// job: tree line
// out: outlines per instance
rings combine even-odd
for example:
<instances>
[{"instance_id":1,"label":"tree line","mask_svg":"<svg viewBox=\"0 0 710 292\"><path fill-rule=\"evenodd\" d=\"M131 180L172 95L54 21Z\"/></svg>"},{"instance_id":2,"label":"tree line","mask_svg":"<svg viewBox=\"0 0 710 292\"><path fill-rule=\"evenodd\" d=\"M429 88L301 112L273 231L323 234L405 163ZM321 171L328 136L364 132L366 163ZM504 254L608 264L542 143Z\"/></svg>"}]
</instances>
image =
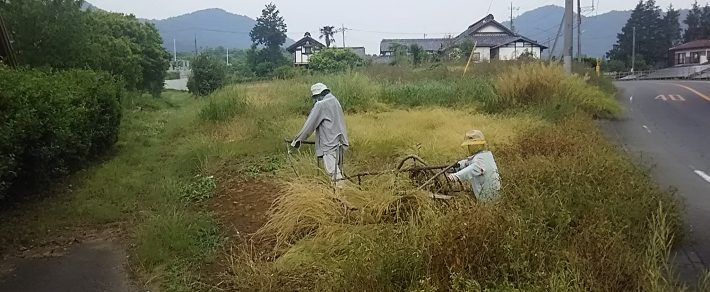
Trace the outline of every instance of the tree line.
<instances>
[{"instance_id":1,"label":"tree line","mask_svg":"<svg viewBox=\"0 0 710 292\"><path fill-rule=\"evenodd\" d=\"M682 43L703 39L710 39L710 7L707 3L704 7L700 7L696 1L689 12L688 17L683 21L687 26L686 30L681 29L680 12L671 5L664 11L657 5L655 0L641 0L633 10L630 18L617 36L617 42L607 54L609 71L621 71L631 69L634 46L634 29L636 43L635 48L636 52L635 69L640 70L669 66L669 49Z\"/></svg>"},{"instance_id":2,"label":"tree line","mask_svg":"<svg viewBox=\"0 0 710 292\"><path fill-rule=\"evenodd\" d=\"M29 0L25 1L0 1L0 11L5 19L14 41L13 45L19 64L30 67L59 69L86 68L108 72L121 78L127 89L150 92L156 95L162 90L170 56L168 52L163 48L161 36L153 24L138 20L135 16L94 10L84 11L82 7L83 1L75 0Z\"/></svg>"},{"instance_id":3,"label":"tree line","mask_svg":"<svg viewBox=\"0 0 710 292\"><path fill-rule=\"evenodd\" d=\"M208 95L232 80L247 80L278 78L290 78L305 72L295 68L283 46L286 40L287 26L275 4L269 3L264 8L261 15L256 19L256 24L250 32L252 46L247 50L235 50L230 52L234 57L230 59L230 64L226 63L226 49L221 48L206 49L192 60L192 74L188 82L188 88L191 93L200 96ZM320 31L320 39L325 38L326 48L312 56L309 63L311 71L332 72L342 71L365 64L364 60L351 51L339 49L329 49L334 42L333 36L336 31L334 26L324 26Z\"/></svg>"}]
</instances>

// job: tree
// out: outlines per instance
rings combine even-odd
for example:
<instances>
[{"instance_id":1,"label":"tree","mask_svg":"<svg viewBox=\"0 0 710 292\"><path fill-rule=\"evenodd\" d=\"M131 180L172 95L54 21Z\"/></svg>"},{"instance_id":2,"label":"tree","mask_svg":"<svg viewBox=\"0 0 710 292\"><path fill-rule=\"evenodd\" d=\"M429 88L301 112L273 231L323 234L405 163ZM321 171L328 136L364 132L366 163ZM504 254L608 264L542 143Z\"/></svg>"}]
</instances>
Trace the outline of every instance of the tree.
<instances>
[{"instance_id":1,"label":"tree","mask_svg":"<svg viewBox=\"0 0 710 292\"><path fill-rule=\"evenodd\" d=\"M287 29L283 19L279 14L279 12L274 4L270 2L262 11L262 15L257 19L257 23L250 33L253 44L249 52L247 53L248 63L254 72L259 76L267 76L271 74L273 70L288 63L288 59L284 54L281 48L286 39L286 35ZM258 47L263 45L263 49Z\"/></svg>"},{"instance_id":2,"label":"tree","mask_svg":"<svg viewBox=\"0 0 710 292\"><path fill-rule=\"evenodd\" d=\"M413 65L417 66L422 63L422 62L425 57L425 53L423 49L418 45L416 44L411 44L409 48L409 53L412 57L412 61Z\"/></svg>"},{"instance_id":3,"label":"tree","mask_svg":"<svg viewBox=\"0 0 710 292\"><path fill-rule=\"evenodd\" d=\"M187 84L189 92L190 92L198 96L206 96L217 90L225 84L227 70L226 65L219 60L207 54L200 54L192 63L192 74L189 79Z\"/></svg>"},{"instance_id":4,"label":"tree","mask_svg":"<svg viewBox=\"0 0 710 292\"><path fill-rule=\"evenodd\" d=\"M666 31L663 17L661 17L662 11L656 4L654 0L647 0L646 2L640 1L632 13L630 18L622 30L617 36L617 42L612 49L606 54L609 59L622 61L630 68L633 45L633 32L635 27L636 33L636 50L637 56L643 56L644 63L653 66L659 66L663 64L667 61L667 35L664 33L658 33Z\"/></svg>"},{"instance_id":5,"label":"tree","mask_svg":"<svg viewBox=\"0 0 710 292\"><path fill-rule=\"evenodd\" d=\"M322 39L325 38L326 47L330 49L331 42L335 42L334 35L336 31L334 26L324 26L324 27L320 29L320 37L318 38Z\"/></svg>"},{"instance_id":6,"label":"tree","mask_svg":"<svg viewBox=\"0 0 710 292\"><path fill-rule=\"evenodd\" d=\"M687 26L687 28L684 33L683 38L685 42L690 42L699 39L703 28L701 25L701 23L703 16L703 12L700 7L696 1L692 6L689 12L685 21L684 21Z\"/></svg>"},{"instance_id":7,"label":"tree","mask_svg":"<svg viewBox=\"0 0 710 292\"><path fill-rule=\"evenodd\" d=\"M170 56L162 45L162 39L158 31L153 24L140 21L132 15L127 15L97 11L89 11L87 15L87 22L91 28L91 45L85 49L91 52L91 67L111 72L115 75L122 76L128 88L147 91L157 97L162 90L169 64Z\"/></svg>"},{"instance_id":8,"label":"tree","mask_svg":"<svg viewBox=\"0 0 710 292\"><path fill-rule=\"evenodd\" d=\"M680 11L674 9L671 3L663 19L665 39L665 43L666 47L670 48L679 44L682 40L682 30L679 19L680 17Z\"/></svg>"},{"instance_id":9,"label":"tree","mask_svg":"<svg viewBox=\"0 0 710 292\"><path fill-rule=\"evenodd\" d=\"M5 18L12 35L18 64L35 67L72 68L87 67L87 59L83 57L83 51L89 44L88 26L85 21L85 13L81 11L82 0L25 0L23 1L0 1L0 12Z\"/></svg>"},{"instance_id":10,"label":"tree","mask_svg":"<svg viewBox=\"0 0 710 292\"><path fill-rule=\"evenodd\" d=\"M364 66L365 61L356 54L350 50L340 48L342 49L324 49L313 55L309 61L310 68L316 71L327 72L331 73L334 72L340 72L360 66Z\"/></svg>"},{"instance_id":11,"label":"tree","mask_svg":"<svg viewBox=\"0 0 710 292\"><path fill-rule=\"evenodd\" d=\"M169 65L169 55L162 45L162 40L156 28L151 24L138 20L134 16L98 11L81 11L82 1L70 0L28 0L26 1L0 1L0 11L7 19L12 32L19 64L34 67L48 67L57 69L84 68L106 71L122 78L127 89L146 91L158 95L162 90L167 69Z\"/></svg>"}]
</instances>

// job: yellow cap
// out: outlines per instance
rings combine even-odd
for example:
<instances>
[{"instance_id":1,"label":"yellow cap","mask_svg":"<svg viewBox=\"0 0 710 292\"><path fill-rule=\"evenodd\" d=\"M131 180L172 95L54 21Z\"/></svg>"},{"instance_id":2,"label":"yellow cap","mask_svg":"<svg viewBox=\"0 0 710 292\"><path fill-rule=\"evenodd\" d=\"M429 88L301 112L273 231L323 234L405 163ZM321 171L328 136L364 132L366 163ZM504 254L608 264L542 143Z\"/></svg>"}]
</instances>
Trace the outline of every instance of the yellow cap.
<instances>
[{"instance_id":1,"label":"yellow cap","mask_svg":"<svg viewBox=\"0 0 710 292\"><path fill-rule=\"evenodd\" d=\"M464 146L479 145L484 145L487 143L484 136L482 132L478 130L472 130L468 132L467 132L465 136L464 141L461 146L466 147Z\"/></svg>"}]
</instances>

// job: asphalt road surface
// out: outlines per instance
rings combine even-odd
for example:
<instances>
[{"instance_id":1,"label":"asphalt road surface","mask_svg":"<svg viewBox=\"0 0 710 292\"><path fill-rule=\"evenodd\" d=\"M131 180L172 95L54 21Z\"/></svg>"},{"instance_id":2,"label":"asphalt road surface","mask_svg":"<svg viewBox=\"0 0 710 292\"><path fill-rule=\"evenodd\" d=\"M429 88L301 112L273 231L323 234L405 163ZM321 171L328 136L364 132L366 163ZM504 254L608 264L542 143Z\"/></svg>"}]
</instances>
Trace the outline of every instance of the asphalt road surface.
<instances>
[{"instance_id":1,"label":"asphalt road surface","mask_svg":"<svg viewBox=\"0 0 710 292\"><path fill-rule=\"evenodd\" d=\"M0 292L118 292L124 292L141 291L133 284L127 271L125 254L120 246L109 241L99 240L79 244L67 250L65 254L41 255L19 258L1 259L5 262L0 263Z\"/></svg>"},{"instance_id":2,"label":"asphalt road surface","mask_svg":"<svg viewBox=\"0 0 710 292\"><path fill-rule=\"evenodd\" d=\"M675 259L684 280L694 282L699 272L710 267L710 82L656 81L629 81L615 83L620 92L618 97L626 109L626 119L610 123L606 130L626 151L652 166L652 172L660 186L675 188L686 209L685 219L690 233L686 241L675 254Z\"/></svg>"}]
</instances>

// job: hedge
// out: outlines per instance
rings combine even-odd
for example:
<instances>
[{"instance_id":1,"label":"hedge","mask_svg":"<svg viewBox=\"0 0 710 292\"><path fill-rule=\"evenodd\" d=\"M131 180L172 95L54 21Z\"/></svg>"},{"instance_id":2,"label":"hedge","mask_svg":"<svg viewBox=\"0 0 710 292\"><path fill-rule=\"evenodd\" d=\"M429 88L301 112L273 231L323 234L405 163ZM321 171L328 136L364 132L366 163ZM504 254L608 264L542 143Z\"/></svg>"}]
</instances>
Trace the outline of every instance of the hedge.
<instances>
[{"instance_id":1,"label":"hedge","mask_svg":"<svg viewBox=\"0 0 710 292\"><path fill-rule=\"evenodd\" d=\"M0 65L0 199L5 198L20 187L41 184L66 175L84 165L86 161L101 154L111 147L117 140L121 115L120 106L120 99L123 93L122 84L106 73L101 73L85 70L73 70L61 72L47 72L28 69L13 70Z\"/></svg>"}]
</instances>

